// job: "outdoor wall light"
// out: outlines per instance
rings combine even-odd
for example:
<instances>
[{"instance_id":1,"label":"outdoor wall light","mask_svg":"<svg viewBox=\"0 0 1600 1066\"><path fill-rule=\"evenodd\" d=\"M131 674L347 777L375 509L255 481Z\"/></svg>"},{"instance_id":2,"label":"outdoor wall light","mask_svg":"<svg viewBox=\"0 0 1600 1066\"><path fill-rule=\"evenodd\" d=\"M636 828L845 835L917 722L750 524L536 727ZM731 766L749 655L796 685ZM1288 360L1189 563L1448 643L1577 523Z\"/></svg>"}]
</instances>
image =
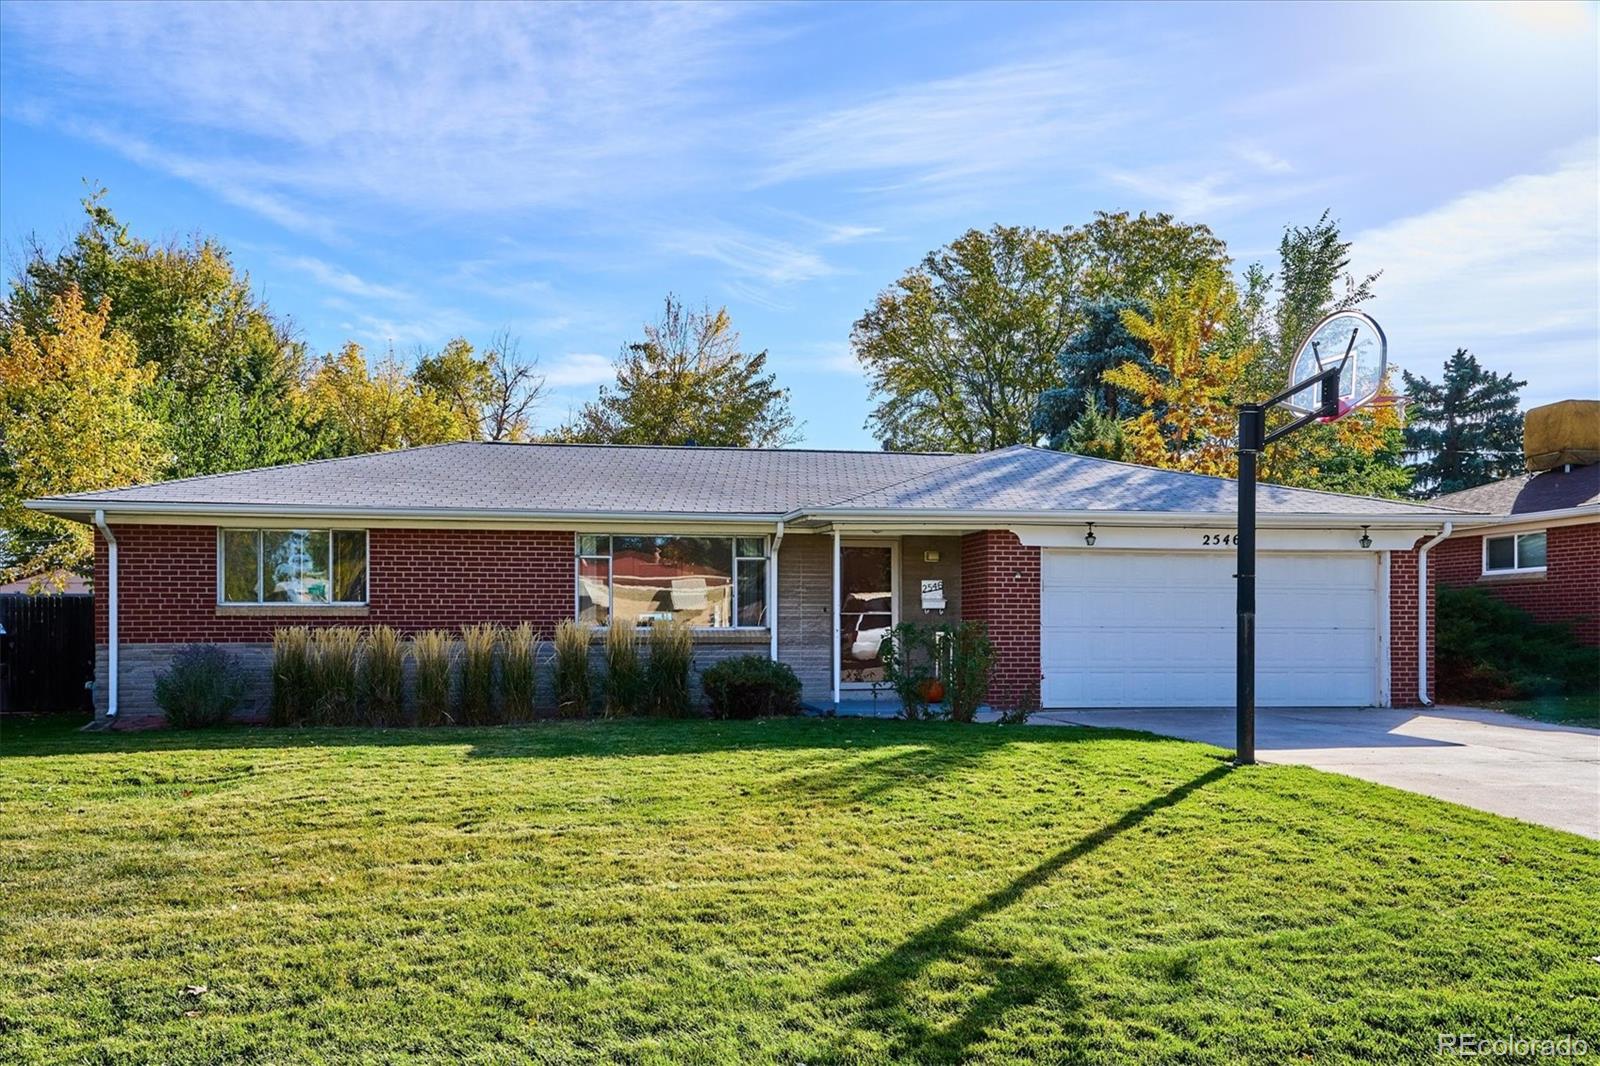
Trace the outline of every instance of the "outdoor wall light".
<instances>
[{"instance_id":1,"label":"outdoor wall light","mask_svg":"<svg viewBox=\"0 0 1600 1066\"><path fill-rule=\"evenodd\" d=\"M1096 536L1094 532L1094 522L1087 522L1088 530L1085 535L1084 540L1086 545L1092 547L1096 542Z\"/></svg>"},{"instance_id":2,"label":"outdoor wall light","mask_svg":"<svg viewBox=\"0 0 1600 1066\"><path fill-rule=\"evenodd\" d=\"M1369 525L1362 525L1363 534L1358 543L1363 548L1370 548L1372 544L1372 539L1369 534Z\"/></svg>"}]
</instances>

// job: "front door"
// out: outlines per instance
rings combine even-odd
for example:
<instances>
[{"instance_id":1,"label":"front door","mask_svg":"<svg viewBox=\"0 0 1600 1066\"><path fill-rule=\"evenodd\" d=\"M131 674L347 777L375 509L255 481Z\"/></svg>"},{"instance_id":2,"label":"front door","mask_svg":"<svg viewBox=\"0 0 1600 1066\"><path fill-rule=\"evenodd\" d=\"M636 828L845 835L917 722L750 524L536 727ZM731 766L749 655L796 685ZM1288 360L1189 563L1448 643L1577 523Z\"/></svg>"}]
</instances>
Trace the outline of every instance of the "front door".
<instances>
[{"instance_id":1,"label":"front door","mask_svg":"<svg viewBox=\"0 0 1600 1066\"><path fill-rule=\"evenodd\" d=\"M893 543L843 543L840 549L840 646L841 683L845 685L867 685L883 681L885 676L880 652L882 643L896 621L896 594L895 549Z\"/></svg>"}]
</instances>

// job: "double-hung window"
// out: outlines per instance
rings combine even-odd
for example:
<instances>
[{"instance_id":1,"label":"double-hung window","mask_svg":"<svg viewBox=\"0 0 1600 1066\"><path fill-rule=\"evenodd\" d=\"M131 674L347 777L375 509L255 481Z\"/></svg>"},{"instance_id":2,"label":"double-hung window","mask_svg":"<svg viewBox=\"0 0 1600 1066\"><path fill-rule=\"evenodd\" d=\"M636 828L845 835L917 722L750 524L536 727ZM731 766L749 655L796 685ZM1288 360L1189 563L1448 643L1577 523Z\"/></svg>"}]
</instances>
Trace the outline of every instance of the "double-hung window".
<instances>
[{"instance_id":1,"label":"double-hung window","mask_svg":"<svg viewBox=\"0 0 1600 1066\"><path fill-rule=\"evenodd\" d=\"M1523 572L1543 572L1547 565L1547 537L1545 531L1483 537L1483 573L1487 575Z\"/></svg>"},{"instance_id":2,"label":"double-hung window","mask_svg":"<svg viewBox=\"0 0 1600 1066\"><path fill-rule=\"evenodd\" d=\"M218 603L226 605L274 604L361 605L367 602L368 543L366 530L326 529L245 529L223 528L218 530Z\"/></svg>"},{"instance_id":3,"label":"double-hung window","mask_svg":"<svg viewBox=\"0 0 1600 1066\"><path fill-rule=\"evenodd\" d=\"M577 539L576 616L580 621L599 626L608 625L613 617L628 618L643 626L658 621L679 620L701 628L754 628L767 626L767 588L768 544L766 536L623 535L579 535Z\"/></svg>"}]
</instances>

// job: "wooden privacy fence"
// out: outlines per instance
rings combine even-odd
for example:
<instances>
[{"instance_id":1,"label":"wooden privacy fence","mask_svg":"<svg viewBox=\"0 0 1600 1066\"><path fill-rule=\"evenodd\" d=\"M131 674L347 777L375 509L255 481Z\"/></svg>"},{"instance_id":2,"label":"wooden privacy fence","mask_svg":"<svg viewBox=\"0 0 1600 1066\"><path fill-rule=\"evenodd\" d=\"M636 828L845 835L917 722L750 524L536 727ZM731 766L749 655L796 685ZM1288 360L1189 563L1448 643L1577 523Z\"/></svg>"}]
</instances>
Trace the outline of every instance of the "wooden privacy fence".
<instances>
[{"instance_id":1,"label":"wooden privacy fence","mask_svg":"<svg viewBox=\"0 0 1600 1066\"><path fill-rule=\"evenodd\" d=\"M46 595L0 594L0 696L0 713L89 713L92 705L87 683L93 679L95 650L92 595Z\"/></svg>"}]
</instances>

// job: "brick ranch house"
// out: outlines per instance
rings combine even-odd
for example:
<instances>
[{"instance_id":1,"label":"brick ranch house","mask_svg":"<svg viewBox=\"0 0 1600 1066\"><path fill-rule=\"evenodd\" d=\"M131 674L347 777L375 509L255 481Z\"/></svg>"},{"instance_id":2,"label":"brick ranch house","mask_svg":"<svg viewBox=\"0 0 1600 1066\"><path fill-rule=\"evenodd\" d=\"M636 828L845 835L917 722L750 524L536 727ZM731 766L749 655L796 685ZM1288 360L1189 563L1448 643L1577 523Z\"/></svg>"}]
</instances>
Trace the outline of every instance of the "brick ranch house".
<instances>
[{"instance_id":1,"label":"brick ranch house","mask_svg":"<svg viewBox=\"0 0 1600 1066\"><path fill-rule=\"evenodd\" d=\"M1540 473L1526 474L1436 498L1435 504L1493 516L1456 523L1451 536L1433 551L1438 581L1451 587L1476 586L1544 622L1567 622L1580 642L1600 647L1600 465L1566 465Z\"/></svg>"},{"instance_id":2,"label":"brick ranch house","mask_svg":"<svg viewBox=\"0 0 1600 1066\"><path fill-rule=\"evenodd\" d=\"M1235 482L1019 446L968 455L793 450L458 443L30 501L28 507L96 526L97 715L153 715L152 680L183 644L227 644L266 681L273 629L286 625L392 625L406 632L478 622L531 622L545 631L572 616L603 626L613 616L684 619L695 626L697 667L732 654L765 653L793 666L812 705L834 705L882 677L879 642L894 622L985 621L998 654L990 702L1052 706L1230 706L1233 700ZM1438 507L1264 485L1259 492L1259 702L1263 705L1414 705L1428 701L1433 597L1427 560L1452 514Z\"/></svg>"}]
</instances>

